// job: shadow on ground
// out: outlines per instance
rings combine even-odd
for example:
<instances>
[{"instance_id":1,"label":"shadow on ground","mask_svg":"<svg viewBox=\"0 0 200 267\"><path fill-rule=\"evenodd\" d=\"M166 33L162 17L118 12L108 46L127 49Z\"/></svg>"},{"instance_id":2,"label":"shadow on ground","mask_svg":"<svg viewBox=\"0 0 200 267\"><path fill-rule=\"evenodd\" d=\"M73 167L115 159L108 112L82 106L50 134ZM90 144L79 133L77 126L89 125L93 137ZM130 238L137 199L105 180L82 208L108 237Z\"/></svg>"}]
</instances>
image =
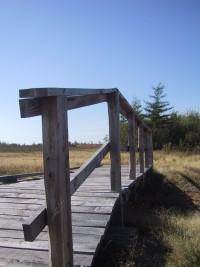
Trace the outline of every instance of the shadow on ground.
<instances>
[{"instance_id":1,"label":"shadow on ground","mask_svg":"<svg viewBox=\"0 0 200 267\"><path fill-rule=\"evenodd\" d=\"M94 264L95 267L105 266L106 267L129 267L133 266L140 267L160 267L165 266L165 256L170 250L165 244L161 236L155 231L161 227L162 227L163 222L160 215L166 212L171 212L186 215L191 212L197 210L198 206L195 206L191 198L185 193L178 188L175 184L168 182L162 174L153 171L146 179L144 185L141 183L137 189L135 194L134 189L128 203L124 206L124 227L137 228L137 237L127 239L127 242L120 244L111 239L106 239L106 242L103 242L100 251ZM190 177L186 177L182 173L182 177L195 186L199 191L199 185L194 182Z\"/></svg>"}]
</instances>

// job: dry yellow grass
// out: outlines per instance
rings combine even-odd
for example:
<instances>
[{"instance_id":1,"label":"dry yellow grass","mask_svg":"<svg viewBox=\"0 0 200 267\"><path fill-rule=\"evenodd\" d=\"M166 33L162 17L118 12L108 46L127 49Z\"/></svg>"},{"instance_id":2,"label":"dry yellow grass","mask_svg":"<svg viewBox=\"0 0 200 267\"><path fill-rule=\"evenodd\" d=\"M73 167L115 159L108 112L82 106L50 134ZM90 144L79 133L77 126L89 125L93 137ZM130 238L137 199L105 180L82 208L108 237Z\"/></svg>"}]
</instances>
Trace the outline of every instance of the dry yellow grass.
<instances>
[{"instance_id":1,"label":"dry yellow grass","mask_svg":"<svg viewBox=\"0 0 200 267\"><path fill-rule=\"evenodd\" d=\"M200 185L200 154L192 154L181 152L174 152L156 151L154 154L154 170L160 173L165 176L166 180L174 184L190 197L194 203L196 205L200 207L200 189L199 191Z\"/></svg>"},{"instance_id":2,"label":"dry yellow grass","mask_svg":"<svg viewBox=\"0 0 200 267\"><path fill-rule=\"evenodd\" d=\"M34 172L41 172L43 168L42 165L42 153L40 152L24 153L26 152L16 153L11 152L7 152L5 153L0 153L0 175L13 174L25 173Z\"/></svg>"},{"instance_id":3,"label":"dry yellow grass","mask_svg":"<svg viewBox=\"0 0 200 267\"><path fill-rule=\"evenodd\" d=\"M0 152L0 175L14 174L25 173L38 172L42 172L43 170L43 157L42 152ZM94 154L97 149L98 148L71 148L69 154L70 167L79 167L85 162ZM109 153L105 158L102 163L105 164L109 164L110 160L109 159Z\"/></svg>"}]
</instances>

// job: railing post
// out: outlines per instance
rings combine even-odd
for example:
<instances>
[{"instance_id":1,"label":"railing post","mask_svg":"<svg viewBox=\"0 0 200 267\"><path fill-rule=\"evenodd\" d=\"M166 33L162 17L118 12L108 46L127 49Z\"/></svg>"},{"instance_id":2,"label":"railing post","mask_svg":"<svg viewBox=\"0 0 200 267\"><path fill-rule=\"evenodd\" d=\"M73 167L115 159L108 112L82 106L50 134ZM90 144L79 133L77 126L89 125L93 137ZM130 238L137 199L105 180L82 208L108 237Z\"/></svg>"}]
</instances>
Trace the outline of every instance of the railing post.
<instances>
[{"instance_id":1,"label":"railing post","mask_svg":"<svg viewBox=\"0 0 200 267\"><path fill-rule=\"evenodd\" d=\"M150 143L149 132L147 128L144 129L145 146L145 167L148 168L150 164L150 145L149 147Z\"/></svg>"},{"instance_id":2,"label":"railing post","mask_svg":"<svg viewBox=\"0 0 200 267\"><path fill-rule=\"evenodd\" d=\"M110 148L110 152L111 172L111 190L114 191L120 192L121 190L121 169L120 148L120 140L119 119L119 94L118 89L116 92L108 94L107 97L108 106L109 124L109 130Z\"/></svg>"},{"instance_id":3,"label":"railing post","mask_svg":"<svg viewBox=\"0 0 200 267\"><path fill-rule=\"evenodd\" d=\"M139 125L139 161L140 169L140 173L144 173L144 145L143 130L143 126L141 122Z\"/></svg>"},{"instance_id":4,"label":"railing post","mask_svg":"<svg viewBox=\"0 0 200 267\"><path fill-rule=\"evenodd\" d=\"M71 211L70 185L69 168L69 159L68 136L67 114L66 107L66 98L62 96L44 97L42 104L42 118L43 140L44 177L47 211L47 220L49 236L49 248L50 266L55 267L62 267L66 266L71 267L73 266L73 251L72 234Z\"/></svg>"},{"instance_id":5,"label":"railing post","mask_svg":"<svg viewBox=\"0 0 200 267\"><path fill-rule=\"evenodd\" d=\"M129 143L130 167L130 171L129 175L130 179L135 179L136 177L136 167L135 150L135 115L132 111L132 113L128 113L128 135Z\"/></svg>"},{"instance_id":6,"label":"railing post","mask_svg":"<svg viewBox=\"0 0 200 267\"><path fill-rule=\"evenodd\" d=\"M153 131L149 130L149 141L150 145L149 143L150 151L150 165L153 166L153 143L152 136L152 132Z\"/></svg>"}]
</instances>

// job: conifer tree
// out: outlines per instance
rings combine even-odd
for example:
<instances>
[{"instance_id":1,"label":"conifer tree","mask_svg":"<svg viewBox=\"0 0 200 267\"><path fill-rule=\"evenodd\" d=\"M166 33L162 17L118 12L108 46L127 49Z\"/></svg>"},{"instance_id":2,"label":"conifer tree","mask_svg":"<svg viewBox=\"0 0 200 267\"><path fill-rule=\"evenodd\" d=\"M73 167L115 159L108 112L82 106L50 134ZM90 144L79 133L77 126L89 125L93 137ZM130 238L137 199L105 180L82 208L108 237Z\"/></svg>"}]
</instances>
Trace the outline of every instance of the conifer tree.
<instances>
[{"instance_id":1,"label":"conifer tree","mask_svg":"<svg viewBox=\"0 0 200 267\"><path fill-rule=\"evenodd\" d=\"M150 95L151 100L153 101L145 102L146 106L144 109L146 113L144 115L146 122L151 129L152 127L153 139L154 149L160 149L167 141L169 132L168 127L172 121L171 122L172 112L168 112L173 109L172 108L169 103L169 102L163 99L167 96L164 93L165 86L163 84L159 83L157 87L152 87L154 95Z\"/></svg>"}]
</instances>

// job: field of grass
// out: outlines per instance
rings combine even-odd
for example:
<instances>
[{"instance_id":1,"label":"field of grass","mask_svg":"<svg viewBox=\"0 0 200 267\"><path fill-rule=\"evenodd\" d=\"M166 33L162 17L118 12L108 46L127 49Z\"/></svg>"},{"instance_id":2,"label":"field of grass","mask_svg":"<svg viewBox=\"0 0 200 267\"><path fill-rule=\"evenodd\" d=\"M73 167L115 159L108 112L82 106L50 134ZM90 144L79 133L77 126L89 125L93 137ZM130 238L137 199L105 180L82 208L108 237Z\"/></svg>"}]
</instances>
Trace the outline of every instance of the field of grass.
<instances>
[{"instance_id":1,"label":"field of grass","mask_svg":"<svg viewBox=\"0 0 200 267\"><path fill-rule=\"evenodd\" d=\"M138 190L136 200L132 199L129 204L125 209L125 226L134 227L138 229L138 238L128 243L128 248L124 248L113 261L109 262L107 266L113 266L128 267L133 266L184 267L196 267L200 266L200 190L200 155L173 152L169 153L162 151L158 151L154 153L154 171L150 179L147 180L144 188L142 187ZM109 256L108 258L114 258Z\"/></svg>"},{"instance_id":2,"label":"field of grass","mask_svg":"<svg viewBox=\"0 0 200 267\"><path fill-rule=\"evenodd\" d=\"M0 152L0 175L14 174L25 173L38 172L42 172L43 170L43 157L42 152ZM82 165L97 149L97 148L90 147L92 148L81 148L83 147L77 148L76 147L70 149L70 167L77 167ZM108 157L106 158L104 162L109 164L109 160Z\"/></svg>"},{"instance_id":3,"label":"field of grass","mask_svg":"<svg viewBox=\"0 0 200 267\"><path fill-rule=\"evenodd\" d=\"M111 255L107 246L105 256L104 266L114 266L127 267L136 266L181 267L195 267L200 266L200 185L200 155L198 154L175 152L155 151L154 154L154 170L151 176L145 183L145 188L141 187L137 192L137 197L130 200L129 204L125 208L125 225L131 227L136 227L138 230L138 236L136 240L128 242L128 249L123 247L123 251L118 251L117 254ZM13 153L0 153L0 175L17 173L34 172L42 171L42 152L24 153ZM70 149L70 167L81 166L98 148L79 148ZM123 164L128 164L128 155L123 152L121 156ZM109 164L109 155L102 163Z\"/></svg>"}]
</instances>

